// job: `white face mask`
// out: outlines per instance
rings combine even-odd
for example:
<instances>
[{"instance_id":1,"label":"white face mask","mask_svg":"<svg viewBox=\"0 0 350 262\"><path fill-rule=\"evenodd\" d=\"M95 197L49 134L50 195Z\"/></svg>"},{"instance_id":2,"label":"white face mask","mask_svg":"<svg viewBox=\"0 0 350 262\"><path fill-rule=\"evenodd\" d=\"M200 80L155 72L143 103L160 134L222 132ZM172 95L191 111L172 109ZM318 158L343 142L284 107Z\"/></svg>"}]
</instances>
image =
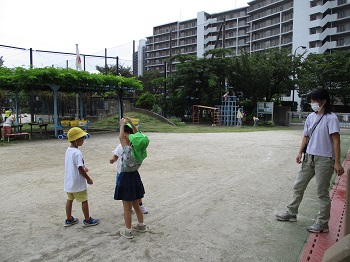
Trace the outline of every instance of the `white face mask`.
<instances>
[{"instance_id":1,"label":"white face mask","mask_svg":"<svg viewBox=\"0 0 350 262\"><path fill-rule=\"evenodd\" d=\"M310 104L312 109L313 109L314 112L318 112L322 109L322 105L320 108L319 103L312 103Z\"/></svg>"}]
</instances>

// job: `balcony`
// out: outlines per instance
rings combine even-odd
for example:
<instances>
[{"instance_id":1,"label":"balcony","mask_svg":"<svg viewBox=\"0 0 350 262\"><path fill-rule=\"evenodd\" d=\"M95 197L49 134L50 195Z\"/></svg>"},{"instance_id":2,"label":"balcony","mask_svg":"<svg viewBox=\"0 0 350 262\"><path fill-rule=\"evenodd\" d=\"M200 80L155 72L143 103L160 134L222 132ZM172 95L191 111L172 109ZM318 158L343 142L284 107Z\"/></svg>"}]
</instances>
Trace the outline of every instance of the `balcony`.
<instances>
[{"instance_id":1,"label":"balcony","mask_svg":"<svg viewBox=\"0 0 350 262\"><path fill-rule=\"evenodd\" d=\"M309 40L310 42L315 41L322 41L328 36L336 34L336 28L328 28L321 33L319 33L313 34L309 36Z\"/></svg>"},{"instance_id":2,"label":"balcony","mask_svg":"<svg viewBox=\"0 0 350 262\"><path fill-rule=\"evenodd\" d=\"M319 27L323 27L326 23L336 21L337 19L337 15L335 14L331 14L333 15L327 15L322 19L318 19L311 21L310 20L309 28Z\"/></svg>"}]
</instances>

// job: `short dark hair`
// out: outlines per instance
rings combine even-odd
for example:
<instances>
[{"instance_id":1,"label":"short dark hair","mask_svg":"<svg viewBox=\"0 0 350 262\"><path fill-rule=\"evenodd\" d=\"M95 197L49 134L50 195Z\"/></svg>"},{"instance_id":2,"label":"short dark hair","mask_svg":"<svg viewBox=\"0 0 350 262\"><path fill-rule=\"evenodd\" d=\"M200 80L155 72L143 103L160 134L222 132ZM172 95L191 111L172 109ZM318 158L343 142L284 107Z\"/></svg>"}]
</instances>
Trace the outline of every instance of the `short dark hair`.
<instances>
[{"instance_id":1,"label":"short dark hair","mask_svg":"<svg viewBox=\"0 0 350 262\"><path fill-rule=\"evenodd\" d=\"M329 94L327 90L323 88L320 88L310 92L308 95L308 101L314 100L317 101L326 100L325 106L324 104L325 109L324 113L326 114L331 113L331 109L330 98Z\"/></svg>"},{"instance_id":2,"label":"short dark hair","mask_svg":"<svg viewBox=\"0 0 350 262\"><path fill-rule=\"evenodd\" d=\"M134 133L132 127L131 129L128 125L124 125L124 132L132 134Z\"/></svg>"}]
</instances>

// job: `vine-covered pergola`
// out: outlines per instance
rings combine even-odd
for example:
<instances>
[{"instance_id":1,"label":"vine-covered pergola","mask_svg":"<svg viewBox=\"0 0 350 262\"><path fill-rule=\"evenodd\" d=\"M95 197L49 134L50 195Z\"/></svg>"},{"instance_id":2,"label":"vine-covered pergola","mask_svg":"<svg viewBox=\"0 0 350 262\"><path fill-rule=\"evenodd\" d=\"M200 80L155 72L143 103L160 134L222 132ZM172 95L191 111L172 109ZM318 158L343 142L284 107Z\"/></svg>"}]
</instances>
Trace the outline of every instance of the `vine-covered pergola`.
<instances>
[{"instance_id":1,"label":"vine-covered pergola","mask_svg":"<svg viewBox=\"0 0 350 262\"><path fill-rule=\"evenodd\" d=\"M55 135L57 138L58 117L57 92L75 93L79 94L81 108L82 106L82 94L89 92L109 92L114 91L117 93L119 101L119 116L122 116L122 111L121 102L123 91L127 89L136 90L142 89L142 83L134 78L126 78L121 76L97 74L84 71L79 71L72 69L61 69L52 67L38 68L31 68L27 69L22 67L12 68L0 67L0 90L5 90L14 92L16 97L16 117L18 120L18 94L21 90L29 92L36 91L52 90L54 101L54 117Z\"/></svg>"}]
</instances>

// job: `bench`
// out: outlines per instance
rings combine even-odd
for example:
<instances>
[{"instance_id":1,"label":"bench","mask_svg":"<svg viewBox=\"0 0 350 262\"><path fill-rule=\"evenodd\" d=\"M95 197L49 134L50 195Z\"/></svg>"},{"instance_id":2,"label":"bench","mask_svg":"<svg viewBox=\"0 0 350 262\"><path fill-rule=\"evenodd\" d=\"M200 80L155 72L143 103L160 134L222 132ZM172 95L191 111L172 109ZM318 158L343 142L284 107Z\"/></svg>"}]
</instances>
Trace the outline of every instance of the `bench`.
<instances>
[{"instance_id":1,"label":"bench","mask_svg":"<svg viewBox=\"0 0 350 262\"><path fill-rule=\"evenodd\" d=\"M28 134L29 141L30 139L31 141L31 137L30 133L22 132L21 133L17 133L5 134L5 137L7 137L9 143L10 139L10 137L24 136L26 140Z\"/></svg>"}]
</instances>

